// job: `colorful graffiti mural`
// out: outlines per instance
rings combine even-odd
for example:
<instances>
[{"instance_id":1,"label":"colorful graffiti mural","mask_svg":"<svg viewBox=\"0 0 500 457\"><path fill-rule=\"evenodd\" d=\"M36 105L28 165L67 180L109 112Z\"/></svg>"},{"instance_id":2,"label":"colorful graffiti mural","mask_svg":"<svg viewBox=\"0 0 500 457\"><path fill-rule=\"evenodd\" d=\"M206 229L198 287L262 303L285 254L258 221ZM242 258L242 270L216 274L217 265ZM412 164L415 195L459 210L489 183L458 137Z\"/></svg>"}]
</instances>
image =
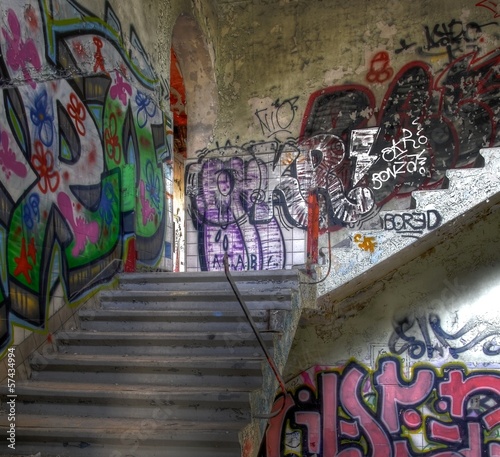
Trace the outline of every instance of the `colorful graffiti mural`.
<instances>
[{"instance_id":1,"label":"colorful graffiti mural","mask_svg":"<svg viewBox=\"0 0 500 457\"><path fill-rule=\"evenodd\" d=\"M350 150L352 131L366 128L373 117L379 130L367 153L373 160L369 167L347 155L345 165L355 168L364 167L364 171L353 183L366 186L373 191L375 201L378 206L397 196L405 196L413 190L438 188L442 186L446 169L475 166L480 147L490 147L498 144L498 98L497 67L500 57L499 50L481 57L475 52L463 55L437 74L433 74L430 66L423 62L411 62L401 69L393 78L379 108L375 105L375 97L368 87L357 85L331 87L313 94L309 101L302 128L302 136L306 138L320 134L334 134L346 142L346 150ZM343 185L347 188L353 185L351 174L346 173Z\"/></svg>"},{"instance_id":2,"label":"colorful graffiti mural","mask_svg":"<svg viewBox=\"0 0 500 457\"><path fill-rule=\"evenodd\" d=\"M277 414L269 423L260 457L301 456L362 456L399 457L422 456L428 457L489 456L500 456L500 376L493 370L468 370L464 365L450 364L439 369L425 365L415 366L408 377L403 374L403 368L399 359L389 356L379 359L375 370L371 370L353 360L342 368L314 367L300 375L289 383L286 395L281 395L276 399L273 409Z\"/></svg>"},{"instance_id":3,"label":"colorful graffiti mural","mask_svg":"<svg viewBox=\"0 0 500 457\"><path fill-rule=\"evenodd\" d=\"M418 237L424 228L435 228L442 222L439 213L425 214L413 222L402 212L403 220L378 220L378 212L394 198L408 198L413 190L442 188L446 183L446 169L481 166L480 148L500 145L498 128L500 105L498 76L500 49L489 52L479 49L480 39L475 35L473 48L467 47L457 56L458 48L442 50L452 55L449 65L437 71L424 61L411 61L394 74L386 51L378 52L369 64L367 80L379 86L387 83L387 89L379 104L371 87L358 84L341 85L324 88L312 94L306 106L299 137L279 140L277 132L286 132L295 114L298 96L267 109L256 110L255 115L263 134L276 137L273 141L255 142L236 147L230 144L211 150L200 151L198 162L189 166L186 173L190 215L198 235L201 269L222 269L220 258L227 252L235 269L278 268L290 264L284 241L289 230L306 230L308 226L308 198L311 192L317 193L319 225L322 232L335 231L341 228L360 229L366 224L407 236ZM473 23L466 26L453 20L453 33L460 24L457 40L471 42ZM281 109L288 113L279 124L277 120ZM220 177L212 182L208 179L214 172ZM441 30L437 26L432 35L438 36Z\"/></svg>"},{"instance_id":4,"label":"colorful graffiti mural","mask_svg":"<svg viewBox=\"0 0 500 457\"><path fill-rule=\"evenodd\" d=\"M69 302L77 300L98 283L110 279L127 257L139 256L139 261L152 264L160 257L164 241L165 209L161 160L170 157L165 125L167 119L160 108L160 93L164 98L169 89L155 74L135 31L131 30L129 50L124 44L120 22L108 4L105 19L97 18L75 1L11 1L0 4L1 15L7 19L0 28L0 77L2 81L0 111L0 237L2 273L0 287L0 351L10 342L12 323L35 329L43 329L48 315L48 303L56 285L59 281Z\"/></svg>"}]
</instances>

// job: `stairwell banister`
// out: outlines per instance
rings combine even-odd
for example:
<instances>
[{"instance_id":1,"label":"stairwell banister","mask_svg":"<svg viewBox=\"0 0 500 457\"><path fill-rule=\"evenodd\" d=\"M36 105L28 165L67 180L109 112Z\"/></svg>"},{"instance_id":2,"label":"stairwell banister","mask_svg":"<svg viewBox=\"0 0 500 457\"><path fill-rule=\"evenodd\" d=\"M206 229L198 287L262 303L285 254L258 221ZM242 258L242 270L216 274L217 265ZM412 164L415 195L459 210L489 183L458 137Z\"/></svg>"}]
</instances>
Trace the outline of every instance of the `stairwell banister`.
<instances>
[{"instance_id":1,"label":"stairwell banister","mask_svg":"<svg viewBox=\"0 0 500 457\"><path fill-rule=\"evenodd\" d=\"M285 383L280 373L272 356L268 350L243 298L230 273L228 257L227 253L225 253L223 260L226 277L247 319L266 357L267 361L275 376L279 384L281 390L286 396L286 388Z\"/></svg>"}]
</instances>

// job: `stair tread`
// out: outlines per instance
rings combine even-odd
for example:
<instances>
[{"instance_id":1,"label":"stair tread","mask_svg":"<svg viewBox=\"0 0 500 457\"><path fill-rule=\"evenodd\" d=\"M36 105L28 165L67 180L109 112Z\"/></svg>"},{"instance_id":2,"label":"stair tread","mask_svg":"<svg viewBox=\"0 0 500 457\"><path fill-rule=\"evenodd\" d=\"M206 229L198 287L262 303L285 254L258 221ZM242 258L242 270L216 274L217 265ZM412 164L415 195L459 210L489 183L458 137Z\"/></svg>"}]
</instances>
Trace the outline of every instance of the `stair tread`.
<instances>
[{"instance_id":1,"label":"stair tread","mask_svg":"<svg viewBox=\"0 0 500 457\"><path fill-rule=\"evenodd\" d=\"M160 279L172 280L176 282L190 281L203 282L218 280L228 282L224 271L205 271L201 272L197 271L195 272L134 272L118 274L120 281L128 282L143 281L156 281ZM231 271L231 275L235 281L273 281L289 279L297 279L299 273L297 269L281 269L279 270L263 270L241 271Z\"/></svg>"},{"instance_id":2,"label":"stair tread","mask_svg":"<svg viewBox=\"0 0 500 457\"><path fill-rule=\"evenodd\" d=\"M144 318L150 320L156 320L162 318L166 318L171 319L175 318L206 319L206 318L219 319L231 318L232 319L239 318L246 319L242 310L238 311L219 311L196 309L140 309L99 308L91 310L80 310L78 313L79 317L85 319L89 317L98 318L116 318L125 319ZM266 319L269 314L269 310L252 310L252 319L257 320Z\"/></svg>"},{"instance_id":3,"label":"stair tread","mask_svg":"<svg viewBox=\"0 0 500 457\"><path fill-rule=\"evenodd\" d=\"M217 311L213 309L188 309L184 308L174 309L138 309L99 308L89 310L85 309L79 310L80 317L89 315L90 316L100 315L105 316L133 317L138 316L155 317L178 317L191 316L194 318L207 316L216 318L227 317L245 317L242 310L223 310ZM267 317L268 315L268 310L252 310L252 318Z\"/></svg>"},{"instance_id":4,"label":"stair tread","mask_svg":"<svg viewBox=\"0 0 500 457\"><path fill-rule=\"evenodd\" d=\"M40 435L46 434L62 436L66 435L70 438L74 439L75 430L81 430L83 435L96 436L103 436L109 433L112 434L121 433L136 429L138 425L137 419L100 417L96 422L95 417L24 414L19 413L16 417L16 428L21 434L23 430L32 429ZM147 432L168 441L172 433L191 434L193 431L205 435L205 439L215 432L223 433L232 431L236 432L240 430L242 425L236 422L200 421L166 420L154 419L155 427ZM0 426L0 430L5 427Z\"/></svg>"},{"instance_id":5,"label":"stair tread","mask_svg":"<svg viewBox=\"0 0 500 457\"><path fill-rule=\"evenodd\" d=\"M223 339L229 337L236 337L241 340L245 339L256 339L254 332L228 331L214 331L208 332L204 331L196 332L181 332L165 331L161 332L155 331L136 331L132 332L114 331L82 331L76 330L69 332L62 332L57 334L58 340L71 339L102 339L107 338L111 340L125 338L129 340L140 339L145 338L149 340L160 339L186 339L187 336L190 340L203 341L210 341L216 339ZM265 339L272 338L272 335L264 331L261 336Z\"/></svg>"},{"instance_id":6,"label":"stair tread","mask_svg":"<svg viewBox=\"0 0 500 457\"><path fill-rule=\"evenodd\" d=\"M19 397L28 392L41 392L50 393L57 396L63 396L67 394L75 395L79 393L98 394L106 395L118 392L121 394L127 393L142 397L148 397L165 394L176 398L188 395L200 394L209 396L222 394L227 395L236 395L249 393L250 389L239 386L230 387L232 388L205 385L199 386L186 386L150 385L130 384L110 385L109 383L83 382L74 382L70 383L54 381L35 381L30 380L20 382L16 384L16 392ZM6 388L0 389L6 391Z\"/></svg>"},{"instance_id":7,"label":"stair tread","mask_svg":"<svg viewBox=\"0 0 500 457\"><path fill-rule=\"evenodd\" d=\"M106 299L119 297L121 299L126 298L130 300L151 300L151 298L166 299L190 299L205 300L209 302L215 299L238 300L231 289L205 290L150 290L133 289L129 290L125 289L102 290L101 299ZM259 288L252 290L248 289L240 291L244 299L249 300L265 300L269 301L289 299L294 291L291 287L280 288L274 287L273 289L266 291Z\"/></svg>"},{"instance_id":8,"label":"stair tread","mask_svg":"<svg viewBox=\"0 0 500 457\"><path fill-rule=\"evenodd\" d=\"M181 356L174 356L154 355L150 356L146 355L99 355L75 354L59 353L57 352L49 357L44 358L43 362L49 362L55 360L69 363L77 361L82 363L89 362L93 362L97 364L123 363L132 364L158 364L173 365L177 363L182 365L187 364L194 367L200 364L207 363L228 363L251 362L253 361L258 362L262 361L263 356L255 356L251 355L245 356L223 356L219 355Z\"/></svg>"}]
</instances>

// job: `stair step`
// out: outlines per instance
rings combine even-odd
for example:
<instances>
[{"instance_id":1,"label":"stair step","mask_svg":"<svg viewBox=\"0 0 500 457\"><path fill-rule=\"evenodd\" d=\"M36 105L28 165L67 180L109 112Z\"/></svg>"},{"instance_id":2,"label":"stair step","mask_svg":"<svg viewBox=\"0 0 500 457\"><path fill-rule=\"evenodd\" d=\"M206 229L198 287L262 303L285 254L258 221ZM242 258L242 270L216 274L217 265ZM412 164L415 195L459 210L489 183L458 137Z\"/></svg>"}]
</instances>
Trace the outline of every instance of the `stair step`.
<instances>
[{"instance_id":1,"label":"stair step","mask_svg":"<svg viewBox=\"0 0 500 457\"><path fill-rule=\"evenodd\" d=\"M211 291L204 290L174 291L134 290L112 290L102 291L100 295L100 301L103 309L177 309L181 308L192 309L205 309L209 306L214 306L213 311L238 310L242 309L233 291L225 291L221 290ZM249 309L291 309L292 289L276 290L271 295L257 290L242 295Z\"/></svg>"},{"instance_id":2,"label":"stair step","mask_svg":"<svg viewBox=\"0 0 500 457\"><path fill-rule=\"evenodd\" d=\"M239 457L241 454L241 448L236 444L232 447L227 446L222 448L212 447L201 450L199 446L172 445L168 447L168 455L162 446L149 445L147 439L147 435L135 445L122 444L121 442L112 445L92 444L87 448L88 443L82 443L70 442L65 445L60 443L52 443L48 441L23 443L16 442L16 454L0 454L1 457L93 457L160 457L171 456L194 457ZM44 452L39 454L41 448ZM124 438L123 442L128 442Z\"/></svg>"},{"instance_id":3,"label":"stair step","mask_svg":"<svg viewBox=\"0 0 500 457\"><path fill-rule=\"evenodd\" d=\"M59 353L55 352L50 358L44 358L43 369L51 368L62 371L86 369L95 371L104 370L117 370L121 369L128 370L132 369L137 370L154 370L180 368L189 368L221 370L242 370L245 368L259 370L264 357L218 356L192 357L167 357L163 356L159 357L142 356L111 356L68 354ZM32 364L32 368L36 368L37 364Z\"/></svg>"},{"instance_id":4,"label":"stair step","mask_svg":"<svg viewBox=\"0 0 500 457\"><path fill-rule=\"evenodd\" d=\"M239 455L238 433L243 425L237 422L193 421L178 421L152 417L145 420L103 417L98 420L92 417L36 415L17 414L16 419L16 451L20 452L24 449L40 449L41 444L45 450L47 445L61 456L78 457L82 456L103 457L126 456L147 457L171 455L175 452L183 456L211 457L217 455ZM0 433L5 436L7 428L2 424ZM125 454L118 454L119 449L125 449ZM47 453L43 452L42 456L46 457Z\"/></svg>"},{"instance_id":5,"label":"stair step","mask_svg":"<svg viewBox=\"0 0 500 457\"><path fill-rule=\"evenodd\" d=\"M207 386L190 386L173 387L158 385L147 386L147 388L143 385L125 384L118 387L109 384L76 382L69 384L64 384L64 389L61 389L63 383L57 382L30 381L21 381L16 384L16 394L24 400L30 396L37 395L43 396L47 395L54 399L60 398L62 399L74 397L80 399L89 397L121 402L125 399L129 398L161 399L173 398L178 401L187 401L191 398L200 397L210 400L239 402L247 398L250 390L244 387L227 389ZM8 395L7 387L3 386L0 389L0 394Z\"/></svg>"},{"instance_id":6,"label":"stair step","mask_svg":"<svg viewBox=\"0 0 500 457\"><path fill-rule=\"evenodd\" d=\"M180 355L187 356L202 355L225 356L237 353L242 356L254 355L261 356L263 352L255 335L249 332L216 332L212 333L200 332L103 332L78 331L71 332L61 332L56 335L56 339L60 352L88 354L141 355L158 355L169 356ZM271 348L273 335L268 333L262 333L262 338Z\"/></svg>"},{"instance_id":7,"label":"stair step","mask_svg":"<svg viewBox=\"0 0 500 457\"><path fill-rule=\"evenodd\" d=\"M230 284L226 277L224 272L216 271L208 272L185 272L181 273L161 272L149 272L123 273L118 276L120 288L131 289L136 290L146 288L153 288L157 290L168 288L168 290L193 290L193 284L202 284L205 289L219 289L224 288L231 291ZM297 270L262 270L258 271L234 271L230 273L239 290L245 290L251 288L262 290L274 290L281 287L296 287L298 282L298 276L299 274Z\"/></svg>"},{"instance_id":8,"label":"stair step","mask_svg":"<svg viewBox=\"0 0 500 457\"><path fill-rule=\"evenodd\" d=\"M195 331L220 332L230 328L248 332L252 330L242 310L231 311L195 310L180 310L174 309L168 310L92 309L81 309L78 314L80 321L80 328L83 330L136 332L141 331L157 332L162 331ZM266 331L269 327L269 316L274 311L260 310L253 310L252 315L254 322L259 330Z\"/></svg>"},{"instance_id":9,"label":"stair step","mask_svg":"<svg viewBox=\"0 0 500 457\"><path fill-rule=\"evenodd\" d=\"M255 388L262 381L262 357L219 357L215 356L195 357L110 356L101 355L61 354L56 353L53 357L45 358L42 363L32 365L33 371L32 378L41 381L81 382L85 381L120 385L125 384L157 384L165 386L194 386L198 385L246 388Z\"/></svg>"},{"instance_id":10,"label":"stair step","mask_svg":"<svg viewBox=\"0 0 500 457\"><path fill-rule=\"evenodd\" d=\"M228 389L211 387L206 385L169 387L156 385L149 386L139 385L118 385L93 382L85 383L79 382L69 383L62 381L46 382L35 381L16 384L16 414L69 415L77 413L82 416L99 418L103 416L147 419L153 416L167 418L171 420L200 420L224 422L229 421L246 421L250 420L249 403L250 389L241 387ZM0 389L1 394L7 394L7 389Z\"/></svg>"}]
</instances>

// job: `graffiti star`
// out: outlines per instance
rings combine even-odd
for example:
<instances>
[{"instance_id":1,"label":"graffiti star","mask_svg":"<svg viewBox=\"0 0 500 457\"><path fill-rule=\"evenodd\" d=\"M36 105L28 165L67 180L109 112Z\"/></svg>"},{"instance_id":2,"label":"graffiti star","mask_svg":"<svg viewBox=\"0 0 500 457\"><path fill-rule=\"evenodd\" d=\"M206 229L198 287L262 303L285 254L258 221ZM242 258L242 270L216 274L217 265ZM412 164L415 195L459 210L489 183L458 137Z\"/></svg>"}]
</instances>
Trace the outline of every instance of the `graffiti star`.
<instances>
[{"instance_id":1,"label":"graffiti star","mask_svg":"<svg viewBox=\"0 0 500 457\"><path fill-rule=\"evenodd\" d=\"M357 243L358 247L366 251L373 253L377 245L377 244L374 237L366 236L364 236L358 233L354 237L354 242Z\"/></svg>"},{"instance_id":2,"label":"graffiti star","mask_svg":"<svg viewBox=\"0 0 500 457\"><path fill-rule=\"evenodd\" d=\"M31 284L32 280L29 273L33 268L31 264L29 263L27 254L26 245L26 241L23 236L22 242L21 253L20 257L17 257L14 259L17 265L16 270L15 268L14 275L17 276L24 275L25 278L28 284Z\"/></svg>"}]
</instances>

